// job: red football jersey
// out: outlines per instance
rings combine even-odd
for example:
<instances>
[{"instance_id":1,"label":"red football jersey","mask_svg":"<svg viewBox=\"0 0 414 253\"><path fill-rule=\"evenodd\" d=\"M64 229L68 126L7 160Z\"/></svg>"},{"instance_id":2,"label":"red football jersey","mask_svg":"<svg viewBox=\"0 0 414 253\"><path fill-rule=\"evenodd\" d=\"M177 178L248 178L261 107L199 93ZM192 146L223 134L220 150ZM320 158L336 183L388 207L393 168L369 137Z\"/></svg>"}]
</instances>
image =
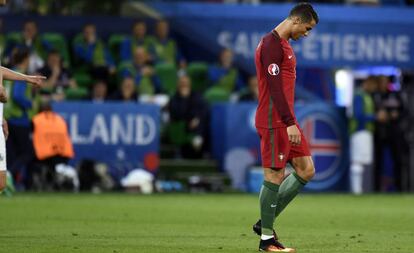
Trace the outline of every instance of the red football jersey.
<instances>
[{"instance_id":1,"label":"red football jersey","mask_svg":"<svg viewBox=\"0 0 414 253\"><path fill-rule=\"evenodd\" d=\"M256 113L256 128L273 128L286 127L297 123L294 114L294 94L296 74L296 58L293 50L288 41L280 37L275 30L264 36L260 42L256 50L255 61L258 81L259 97L258 107Z\"/></svg>"}]
</instances>

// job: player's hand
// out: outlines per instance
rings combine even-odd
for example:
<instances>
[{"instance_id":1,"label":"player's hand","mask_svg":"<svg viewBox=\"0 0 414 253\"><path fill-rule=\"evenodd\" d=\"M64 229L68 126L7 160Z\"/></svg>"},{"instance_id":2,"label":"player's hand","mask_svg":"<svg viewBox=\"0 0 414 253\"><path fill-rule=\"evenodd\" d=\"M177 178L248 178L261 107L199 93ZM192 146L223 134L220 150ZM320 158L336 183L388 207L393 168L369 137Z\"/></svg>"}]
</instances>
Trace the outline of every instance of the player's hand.
<instances>
[{"instance_id":1,"label":"player's hand","mask_svg":"<svg viewBox=\"0 0 414 253\"><path fill-rule=\"evenodd\" d=\"M39 87L42 86L43 81L47 79L46 78L45 76L31 75L27 75L25 81L30 83L34 85L35 87Z\"/></svg>"},{"instance_id":2,"label":"player's hand","mask_svg":"<svg viewBox=\"0 0 414 253\"><path fill-rule=\"evenodd\" d=\"M6 103L8 99L7 98L7 94L5 89L4 86L0 85L0 102L2 103Z\"/></svg>"},{"instance_id":3,"label":"player's hand","mask_svg":"<svg viewBox=\"0 0 414 253\"><path fill-rule=\"evenodd\" d=\"M3 132L5 140L7 140L7 139L9 135L8 125L7 121L3 118L2 124Z\"/></svg>"},{"instance_id":4,"label":"player's hand","mask_svg":"<svg viewBox=\"0 0 414 253\"><path fill-rule=\"evenodd\" d=\"M288 127L287 128L287 132L289 140L290 143L294 145L299 145L301 142L301 133L296 125L292 125Z\"/></svg>"}]
</instances>

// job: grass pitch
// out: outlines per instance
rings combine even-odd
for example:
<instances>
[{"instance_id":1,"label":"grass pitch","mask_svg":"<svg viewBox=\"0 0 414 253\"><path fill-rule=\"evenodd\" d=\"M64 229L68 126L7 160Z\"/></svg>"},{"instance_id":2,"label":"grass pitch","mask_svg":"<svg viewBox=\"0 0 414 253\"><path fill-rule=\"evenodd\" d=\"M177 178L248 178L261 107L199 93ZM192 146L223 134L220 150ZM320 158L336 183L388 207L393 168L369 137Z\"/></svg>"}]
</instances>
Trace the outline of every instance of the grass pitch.
<instances>
[{"instance_id":1,"label":"grass pitch","mask_svg":"<svg viewBox=\"0 0 414 253\"><path fill-rule=\"evenodd\" d=\"M123 252L184 252L257 252L258 237L251 232L251 225L258 219L258 205L257 196L236 194L210 195L158 195L146 196L123 194L94 195L84 194L19 194L11 198L0 197L0 252L14 253L23 252L89 252L106 252L110 253ZM334 195L311 195L301 194L285 211L276 222L276 227L283 243L296 248L299 253L313 252L346 253L360 252L385 253L414 253L414 195L372 195L366 196Z\"/></svg>"}]
</instances>

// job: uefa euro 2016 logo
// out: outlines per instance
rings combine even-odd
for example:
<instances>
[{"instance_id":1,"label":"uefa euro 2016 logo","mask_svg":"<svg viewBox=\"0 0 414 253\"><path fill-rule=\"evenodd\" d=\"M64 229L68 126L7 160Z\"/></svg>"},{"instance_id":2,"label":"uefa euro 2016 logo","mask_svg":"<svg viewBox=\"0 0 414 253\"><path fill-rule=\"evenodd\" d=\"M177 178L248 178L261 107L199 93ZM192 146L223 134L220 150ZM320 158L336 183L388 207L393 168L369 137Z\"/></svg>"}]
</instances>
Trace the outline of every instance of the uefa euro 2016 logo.
<instances>
[{"instance_id":1,"label":"uefa euro 2016 logo","mask_svg":"<svg viewBox=\"0 0 414 253\"><path fill-rule=\"evenodd\" d=\"M278 65L274 63L273 63L269 65L268 68L268 73L271 75L275 76L279 74L280 70Z\"/></svg>"}]
</instances>

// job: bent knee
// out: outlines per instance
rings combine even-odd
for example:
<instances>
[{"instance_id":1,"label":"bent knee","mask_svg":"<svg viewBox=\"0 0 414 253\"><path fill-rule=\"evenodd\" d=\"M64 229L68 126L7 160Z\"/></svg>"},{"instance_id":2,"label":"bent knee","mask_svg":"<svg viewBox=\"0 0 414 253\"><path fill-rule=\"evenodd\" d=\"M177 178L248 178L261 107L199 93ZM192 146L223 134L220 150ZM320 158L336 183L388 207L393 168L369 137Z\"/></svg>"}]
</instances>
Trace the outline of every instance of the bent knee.
<instances>
[{"instance_id":1,"label":"bent knee","mask_svg":"<svg viewBox=\"0 0 414 253\"><path fill-rule=\"evenodd\" d=\"M309 181L314 177L315 173L315 169L312 163L304 168L297 171L297 174L302 178L307 181Z\"/></svg>"},{"instance_id":2,"label":"bent knee","mask_svg":"<svg viewBox=\"0 0 414 253\"><path fill-rule=\"evenodd\" d=\"M276 169L264 168L264 180L270 182L274 184L281 184L284 178L284 169Z\"/></svg>"}]
</instances>

